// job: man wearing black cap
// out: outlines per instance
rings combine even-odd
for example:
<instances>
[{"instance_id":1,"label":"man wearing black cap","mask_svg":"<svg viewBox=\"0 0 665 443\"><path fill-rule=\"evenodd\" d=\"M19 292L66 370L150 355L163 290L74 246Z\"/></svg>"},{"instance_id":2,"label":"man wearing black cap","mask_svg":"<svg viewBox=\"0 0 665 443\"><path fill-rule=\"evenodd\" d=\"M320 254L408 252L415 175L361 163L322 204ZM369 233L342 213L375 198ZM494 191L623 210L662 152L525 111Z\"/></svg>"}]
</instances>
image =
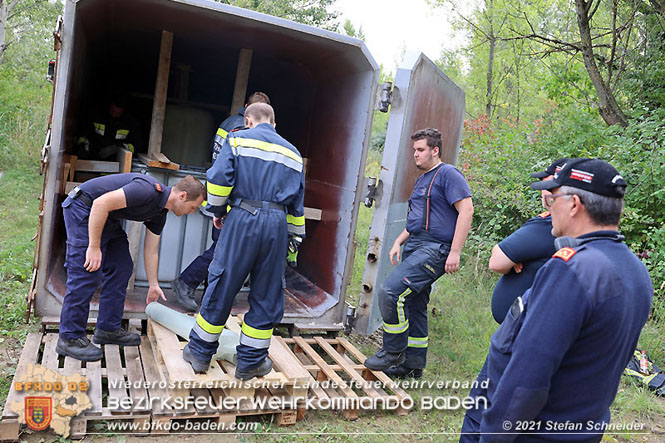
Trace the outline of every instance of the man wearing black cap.
<instances>
[{"instance_id":1,"label":"man wearing black cap","mask_svg":"<svg viewBox=\"0 0 665 443\"><path fill-rule=\"evenodd\" d=\"M615 397L622 372L631 356L650 309L653 288L646 267L627 247L617 229L623 205L626 182L612 165L600 159L571 159L551 180L533 183L531 188L553 192L547 198L552 216L552 231L558 251L538 272L531 288L515 300L503 323L492 337L486 364L489 383L487 390L487 406L478 429L465 419L463 432L480 432L483 439L506 441L533 439L535 432L541 440L599 442L610 421L609 408ZM481 436L467 434L460 439L468 441Z\"/></svg>"},{"instance_id":2,"label":"man wearing black cap","mask_svg":"<svg viewBox=\"0 0 665 443\"><path fill-rule=\"evenodd\" d=\"M546 211L527 221L520 228L493 247L489 263L490 269L503 275L497 283L493 291L491 304L493 317L499 325L503 320L508 310L516 298L524 293L531 285L537 272L556 251L554 247L554 238L551 233L552 223L548 205L545 198L551 193L543 189L541 197L543 207ZM554 162L543 171L532 173L530 175L543 181L551 180L554 174L562 168L568 159L562 158Z\"/></svg>"}]
</instances>

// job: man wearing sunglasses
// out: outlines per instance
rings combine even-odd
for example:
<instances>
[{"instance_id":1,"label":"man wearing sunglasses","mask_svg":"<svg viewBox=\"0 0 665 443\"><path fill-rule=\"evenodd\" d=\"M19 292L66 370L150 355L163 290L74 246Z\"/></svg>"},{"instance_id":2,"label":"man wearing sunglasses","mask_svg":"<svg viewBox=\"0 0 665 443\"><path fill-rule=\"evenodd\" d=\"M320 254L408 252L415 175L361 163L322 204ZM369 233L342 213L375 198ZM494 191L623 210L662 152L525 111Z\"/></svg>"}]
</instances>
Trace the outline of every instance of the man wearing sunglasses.
<instances>
[{"instance_id":1,"label":"man wearing sunglasses","mask_svg":"<svg viewBox=\"0 0 665 443\"><path fill-rule=\"evenodd\" d=\"M486 362L489 380L488 407L483 414L479 429L481 435L462 435L464 441L478 436L487 440L508 441L537 438L559 441L600 441L610 422L609 408L615 397L621 375L634 350L641 330L649 314L653 289L646 267L625 245L618 229L626 183L614 167L603 160L583 158L571 160L551 180L532 183L532 189L552 191L546 198L552 214L552 231L558 251L538 272L531 288L514 302L500 327L492 337L490 349ZM478 432L467 427L466 432Z\"/></svg>"}]
</instances>

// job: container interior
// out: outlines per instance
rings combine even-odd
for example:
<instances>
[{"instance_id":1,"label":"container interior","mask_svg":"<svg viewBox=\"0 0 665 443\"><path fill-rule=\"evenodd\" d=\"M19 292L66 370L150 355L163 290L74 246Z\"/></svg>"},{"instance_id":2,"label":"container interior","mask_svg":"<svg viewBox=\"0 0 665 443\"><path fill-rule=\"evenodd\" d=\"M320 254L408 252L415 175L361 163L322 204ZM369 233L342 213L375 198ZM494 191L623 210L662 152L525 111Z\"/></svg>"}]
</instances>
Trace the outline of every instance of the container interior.
<instances>
[{"instance_id":1,"label":"container interior","mask_svg":"<svg viewBox=\"0 0 665 443\"><path fill-rule=\"evenodd\" d=\"M297 147L307 160L305 206L321 210L321 220L306 220L307 236L300 250L298 268L287 272L285 322L311 318L329 318L333 322L341 319L344 295L353 264L348 249L353 247L353 234L370 126L377 67L360 41L260 14L207 1L125 0L83 0L67 3L67 8L75 8L73 28L71 52L62 52L59 64L70 63L70 74L65 91L55 91L66 96L65 112L63 126L61 153L74 153L74 142L90 122L91 115L107 107L109 94L116 90L128 95L128 110L139 122L142 136L137 145L137 152L147 152L162 30L173 32L173 40L162 151L172 161L180 164L179 172L148 168L134 160L132 170L152 174L173 185L179 176L191 173L203 179L210 160L210 144L219 123L229 115L241 48L253 51L246 95L258 90L268 94L276 113L277 131ZM162 239L159 280L166 287L210 242L210 222L199 214L179 218L170 213ZM65 236L60 203L65 195L54 195L52 226L43 228L51 237L46 288L51 299L37 300L37 314L54 314L54 299L59 302L65 294L66 272L64 268ZM144 312L146 289L141 287L143 259L137 265L137 286L128 293L125 311L128 316ZM247 308L242 296L238 297L236 313ZM61 171L50 176L61 181ZM168 245L184 245L174 249Z\"/></svg>"}]
</instances>

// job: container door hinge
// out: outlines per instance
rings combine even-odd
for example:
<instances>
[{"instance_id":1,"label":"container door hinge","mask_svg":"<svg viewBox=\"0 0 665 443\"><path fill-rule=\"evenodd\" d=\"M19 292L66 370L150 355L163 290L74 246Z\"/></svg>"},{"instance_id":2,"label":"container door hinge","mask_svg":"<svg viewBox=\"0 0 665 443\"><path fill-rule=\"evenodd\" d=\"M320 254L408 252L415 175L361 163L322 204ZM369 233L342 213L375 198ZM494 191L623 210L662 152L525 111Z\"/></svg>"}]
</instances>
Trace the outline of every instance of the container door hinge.
<instances>
[{"instance_id":1,"label":"container door hinge","mask_svg":"<svg viewBox=\"0 0 665 443\"><path fill-rule=\"evenodd\" d=\"M387 81L380 85L379 86L377 92L377 100L375 108L376 109L384 113L387 113L392 102L393 96L393 86L392 82Z\"/></svg>"},{"instance_id":2,"label":"container door hinge","mask_svg":"<svg viewBox=\"0 0 665 443\"><path fill-rule=\"evenodd\" d=\"M347 303L346 306L346 312L343 325L344 325L344 334L348 336L351 333L355 323L356 315L356 307L352 306Z\"/></svg>"},{"instance_id":3,"label":"container door hinge","mask_svg":"<svg viewBox=\"0 0 665 443\"><path fill-rule=\"evenodd\" d=\"M383 183L380 179L373 177L365 177L365 182L366 194L364 198L364 203L366 207L371 208L375 201L379 204L383 195Z\"/></svg>"}]
</instances>

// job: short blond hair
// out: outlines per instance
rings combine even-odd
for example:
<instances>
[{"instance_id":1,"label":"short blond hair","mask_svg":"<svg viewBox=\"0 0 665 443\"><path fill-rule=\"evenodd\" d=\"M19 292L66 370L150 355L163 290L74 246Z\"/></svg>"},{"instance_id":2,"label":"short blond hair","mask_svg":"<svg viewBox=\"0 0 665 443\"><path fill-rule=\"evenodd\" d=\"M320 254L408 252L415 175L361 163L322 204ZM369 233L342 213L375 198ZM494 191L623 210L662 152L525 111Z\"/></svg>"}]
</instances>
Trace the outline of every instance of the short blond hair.
<instances>
[{"instance_id":1,"label":"short blond hair","mask_svg":"<svg viewBox=\"0 0 665 443\"><path fill-rule=\"evenodd\" d=\"M185 191L187 195L186 201L192 201L202 197L205 199L206 194L206 190L203 184L197 179L190 175L187 175L181 179L176 183L174 187L179 191Z\"/></svg>"}]
</instances>

